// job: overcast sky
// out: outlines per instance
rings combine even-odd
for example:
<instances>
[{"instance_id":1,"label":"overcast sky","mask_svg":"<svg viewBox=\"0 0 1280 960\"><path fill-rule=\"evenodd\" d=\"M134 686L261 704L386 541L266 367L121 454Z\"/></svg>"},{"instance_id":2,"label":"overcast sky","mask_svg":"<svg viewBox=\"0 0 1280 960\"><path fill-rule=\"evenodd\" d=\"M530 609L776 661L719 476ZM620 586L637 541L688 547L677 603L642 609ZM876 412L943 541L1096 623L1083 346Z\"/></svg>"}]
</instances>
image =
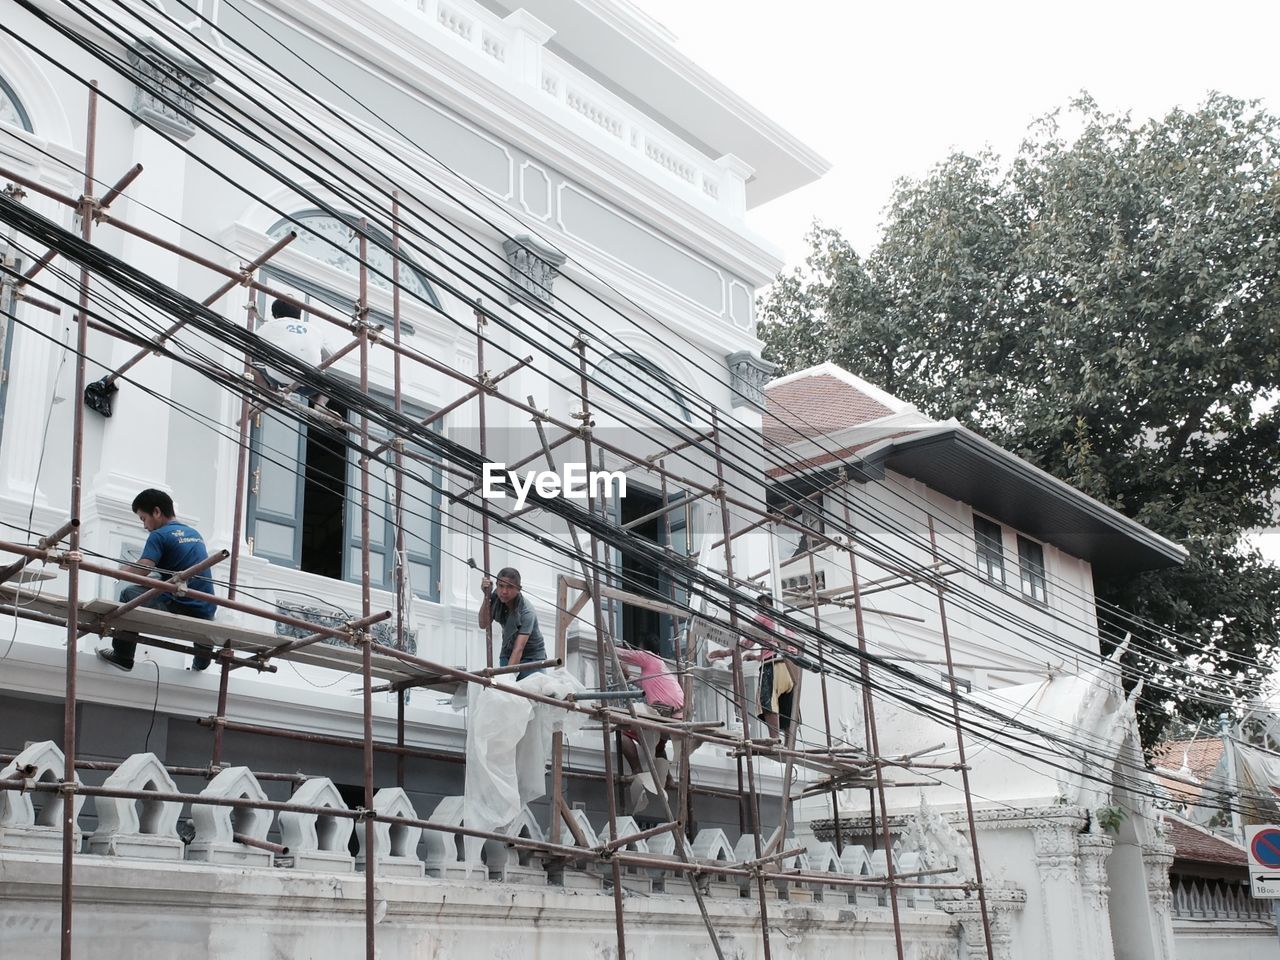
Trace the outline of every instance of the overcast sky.
<instances>
[{"instance_id":1,"label":"overcast sky","mask_svg":"<svg viewBox=\"0 0 1280 960\"><path fill-rule=\"evenodd\" d=\"M833 170L819 183L753 211L749 221L794 264L804 257L803 235L814 216L839 227L862 254L877 240L880 215L896 177L923 175L951 149L977 150L987 144L1006 156L1015 150L1029 122L1086 89L1108 110L1132 110L1135 117L1158 116L1174 105L1195 106L1211 88L1242 98L1262 98L1273 111L1280 110L1280 3L1226 1L1207 3L1078 0L1068 5L1024 2L852 2L832 0L632 0L676 35L678 47L832 162Z\"/></svg>"}]
</instances>

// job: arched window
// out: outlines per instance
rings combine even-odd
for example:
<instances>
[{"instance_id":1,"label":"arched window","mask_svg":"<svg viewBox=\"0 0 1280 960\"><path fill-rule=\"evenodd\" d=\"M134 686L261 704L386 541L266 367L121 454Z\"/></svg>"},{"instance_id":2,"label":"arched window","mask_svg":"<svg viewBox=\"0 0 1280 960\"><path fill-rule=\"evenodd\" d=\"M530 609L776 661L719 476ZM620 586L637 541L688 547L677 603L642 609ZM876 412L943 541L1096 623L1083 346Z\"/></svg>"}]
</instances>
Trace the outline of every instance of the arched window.
<instances>
[{"instance_id":1,"label":"arched window","mask_svg":"<svg viewBox=\"0 0 1280 960\"><path fill-rule=\"evenodd\" d=\"M674 413L687 423L693 421L684 395L671 378L651 361L635 353L615 353L606 358L598 365L597 376L606 389L619 394L624 402L636 404L656 414L660 418Z\"/></svg>"},{"instance_id":2,"label":"arched window","mask_svg":"<svg viewBox=\"0 0 1280 960\"><path fill-rule=\"evenodd\" d=\"M34 131L28 114L13 88L7 83L3 76L0 76L0 123L8 124L19 127L29 133Z\"/></svg>"},{"instance_id":3,"label":"arched window","mask_svg":"<svg viewBox=\"0 0 1280 960\"><path fill-rule=\"evenodd\" d=\"M297 213L290 219L281 220L267 232L270 237L277 239L296 229L298 235L289 248L303 253L356 277L360 268L358 259L359 237L354 225L354 218L338 217L323 211L313 209ZM369 227L368 233L386 246L375 243L368 243L369 285L391 291L392 259L389 250L391 238L377 228ZM439 309L440 304L426 274L402 254L399 281L402 287L409 295L426 301Z\"/></svg>"}]
</instances>

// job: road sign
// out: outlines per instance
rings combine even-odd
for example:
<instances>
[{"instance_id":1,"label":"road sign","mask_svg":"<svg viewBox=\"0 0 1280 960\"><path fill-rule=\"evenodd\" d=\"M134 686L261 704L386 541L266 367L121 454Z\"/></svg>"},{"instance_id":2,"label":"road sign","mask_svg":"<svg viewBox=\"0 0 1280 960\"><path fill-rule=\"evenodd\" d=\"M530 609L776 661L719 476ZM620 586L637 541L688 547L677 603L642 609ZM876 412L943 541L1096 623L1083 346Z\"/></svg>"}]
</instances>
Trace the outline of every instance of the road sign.
<instances>
[{"instance_id":1,"label":"road sign","mask_svg":"<svg viewBox=\"0 0 1280 960\"><path fill-rule=\"evenodd\" d=\"M1252 895L1256 898L1280 899L1280 826L1270 825L1245 827L1246 848L1248 857Z\"/></svg>"}]
</instances>

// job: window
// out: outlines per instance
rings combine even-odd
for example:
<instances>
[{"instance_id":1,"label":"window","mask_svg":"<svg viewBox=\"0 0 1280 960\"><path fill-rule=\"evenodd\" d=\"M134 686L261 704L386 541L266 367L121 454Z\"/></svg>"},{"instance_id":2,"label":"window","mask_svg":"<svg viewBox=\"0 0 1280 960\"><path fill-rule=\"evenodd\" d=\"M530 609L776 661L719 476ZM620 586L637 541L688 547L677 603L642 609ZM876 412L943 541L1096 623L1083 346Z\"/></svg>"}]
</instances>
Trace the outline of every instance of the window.
<instances>
[{"instance_id":1,"label":"window","mask_svg":"<svg viewBox=\"0 0 1280 960\"><path fill-rule=\"evenodd\" d=\"M9 124L20 128L29 133L34 132L29 116L15 92L2 76L0 76L0 123Z\"/></svg>"},{"instance_id":2,"label":"window","mask_svg":"<svg viewBox=\"0 0 1280 960\"><path fill-rule=\"evenodd\" d=\"M359 581L362 568L359 496L360 476L356 452L344 445L339 432L309 425L300 418L264 411L256 420L252 431L247 526L253 541L253 553L273 563L332 578ZM404 571L413 595L438 600L440 518L439 471L408 461L403 486ZM394 474L390 467L383 471L375 464L370 473L370 583L376 588L393 590L396 573L396 521ZM358 418L330 399L329 412L355 423ZM408 417L424 418L427 412L404 405ZM385 435L371 428L371 445L385 441Z\"/></svg>"},{"instance_id":3,"label":"window","mask_svg":"<svg viewBox=\"0 0 1280 960\"><path fill-rule=\"evenodd\" d=\"M614 565L620 575L623 589L634 592L648 592L677 606L687 606L689 585L676 566L654 561L650 556L624 548L614 553ZM615 628L627 643L668 658L675 657L675 634L679 624L669 615L624 602L616 613ZM676 509L630 528L633 535L671 549L677 556L689 556L691 540L686 507ZM615 501L615 518L619 524L632 523L660 510L663 502L661 493L629 482L627 496ZM682 489L667 492L667 504L677 502L687 495Z\"/></svg>"},{"instance_id":4,"label":"window","mask_svg":"<svg viewBox=\"0 0 1280 960\"><path fill-rule=\"evenodd\" d=\"M295 229L298 235L289 248L334 267L354 277L358 275L359 236L355 228L353 217L339 217L314 209L295 213L292 218L280 221L267 231L269 238L278 239ZM367 258L370 268L368 280L371 287L391 291L392 258L389 252L390 238L376 228L368 226L367 233L378 241L367 245ZM441 305L426 274L401 253L399 283L410 296L429 303L438 309ZM316 295L337 307L338 303L316 290ZM390 318L373 322L383 322L390 329Z\"/></svg>"},{"instance_id":5,"label":"window","mask_svg":"<svg viewBox=\"0 0 1280 960\"><path fill-rule=\"evenodd\" d=\"M780 560L784 564L793 559L803 556L823 543L812 534L826 535L822 500L816 501L805 499L800 494L799 510L792 509L798 504L787 502L782 504L785 511L792 516L795 522L806 529L802 530L782 523L776 526Z\"/></svg>"},{"instance_id":6,"label":"window","mask_svg":"<svg viewBox=\"0 0 1280 960\"><path fill-rule=\"evenodd\" d=\"M977 565L979 574L989 581L1001 586L1005 585L1005 576L1003 546L1003 531L999 524L975 514L974 519Z\"/></svg>"},{"instance_id":7,"label":"window","mask_svg":"<svg viewBox=\"0 0 1280 960\"><path fill-rule=\"evenodd\" d=\"M1031 601L1041 604L1047 603L1046 578L1043 545L1020 535L1017 538L1021 588L1023 595Z\"/></svg>"},{"instance_id":8,"label":"window","mask_svg":"<svg viewBox=\"0 0 1280 960\"><path fill-rule=\"evenodd\" d=\"M277 564L332 578L359 581L362 566L359 498L360 474L356 456L337 431L309 425L302 417L265 412L256 419L252 430L247 527L255 554ZM375 463L370 473L370 579L374 588L392 589L400 569L414 595L435 601L439 598L440 480L439 470L408 461L403 484L402 521L405 545L402 568L396 561L395 472ZM335 216L319 210L305 210L273 226L267 234L275 239L296 228L298 236L290 248L355 277L358 273L358 238L351 218ZM355 282L342 294L272 265L261 271L270 285L286 288L305 304L315 303L338 315L353 316L356 304ZM439 303L425 272L401 258L400 282L412 295L438 307ZM391 269L391 254L372 242L368 247L369 286L389 290ZM351 337L324 323L327 348L345 347ZM330 412L355 424L358 416L330 398ZM392 317L371 309L369 321L390 330ZM430 411L404 403L405 416L423 420ZM271 316L267 297L260 294L257 313L265 320ZM371 425L371 443L376 446L387 438ZM321 323L310 318L304 306L302 321ZM383 241L388 239L372 228L369 233ZM413 333L408 323L402 323L402 330Z\"/></svg>"},{"instance_id":9,"label":"window","mask_svg":"<svg viewBox=\"0 0 1280 960\"><path fill-rule=\"evenodd\" d=\"M629 415L633 404L661 419L674 415L689 424L693 420L683 394L667 374L646 358L632 353L616 353L599 362L596 372L597 378L609 393L619 395L619 401L627 405Z\"/></svg>"}]
</instances>

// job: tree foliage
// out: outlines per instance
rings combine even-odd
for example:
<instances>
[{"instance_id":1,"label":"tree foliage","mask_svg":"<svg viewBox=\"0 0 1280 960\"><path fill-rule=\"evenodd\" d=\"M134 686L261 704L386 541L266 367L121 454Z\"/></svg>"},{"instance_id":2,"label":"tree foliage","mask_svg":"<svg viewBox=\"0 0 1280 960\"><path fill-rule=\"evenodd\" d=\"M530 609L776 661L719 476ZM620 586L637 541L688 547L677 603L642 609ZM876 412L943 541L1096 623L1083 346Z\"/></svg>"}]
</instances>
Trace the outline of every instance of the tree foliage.
<instances>
[{"instance_id":1,"label":"tree foliage","mask_svg":"<svg viewBox=\"0 0 1280 960\"><path fill-rule=\"evenodd\" d=\"M829 358L937 417L953 417L1191 551L1185 567L1097 585L1098 596L1159 626L1140 629L1120 615L1104 614L1121 633L1133 629L1137 650L1159 647L1205 678L1162 670L1140 655L1132 661L1149 674L1144 722L1151 734L1171 709L1191 716L1222 711L1212 700L1257 679L1257 661L1272 651L1280 624L1280 573L1241 542L1244 531L1273 524L1280 479L1280 416L1275 403L1280 382L1280 120L1253 103L1213 94L1195 111L1179 109L1143 123L1105 112L1086 96L1036 122L1009 163L989 153L950 155L924 179L896 184L878 246L864 259L834 230L815 224L805 267L779 279L762 303L760 330L768 356L789 372Z\"/></svg>"}]
</instances>

